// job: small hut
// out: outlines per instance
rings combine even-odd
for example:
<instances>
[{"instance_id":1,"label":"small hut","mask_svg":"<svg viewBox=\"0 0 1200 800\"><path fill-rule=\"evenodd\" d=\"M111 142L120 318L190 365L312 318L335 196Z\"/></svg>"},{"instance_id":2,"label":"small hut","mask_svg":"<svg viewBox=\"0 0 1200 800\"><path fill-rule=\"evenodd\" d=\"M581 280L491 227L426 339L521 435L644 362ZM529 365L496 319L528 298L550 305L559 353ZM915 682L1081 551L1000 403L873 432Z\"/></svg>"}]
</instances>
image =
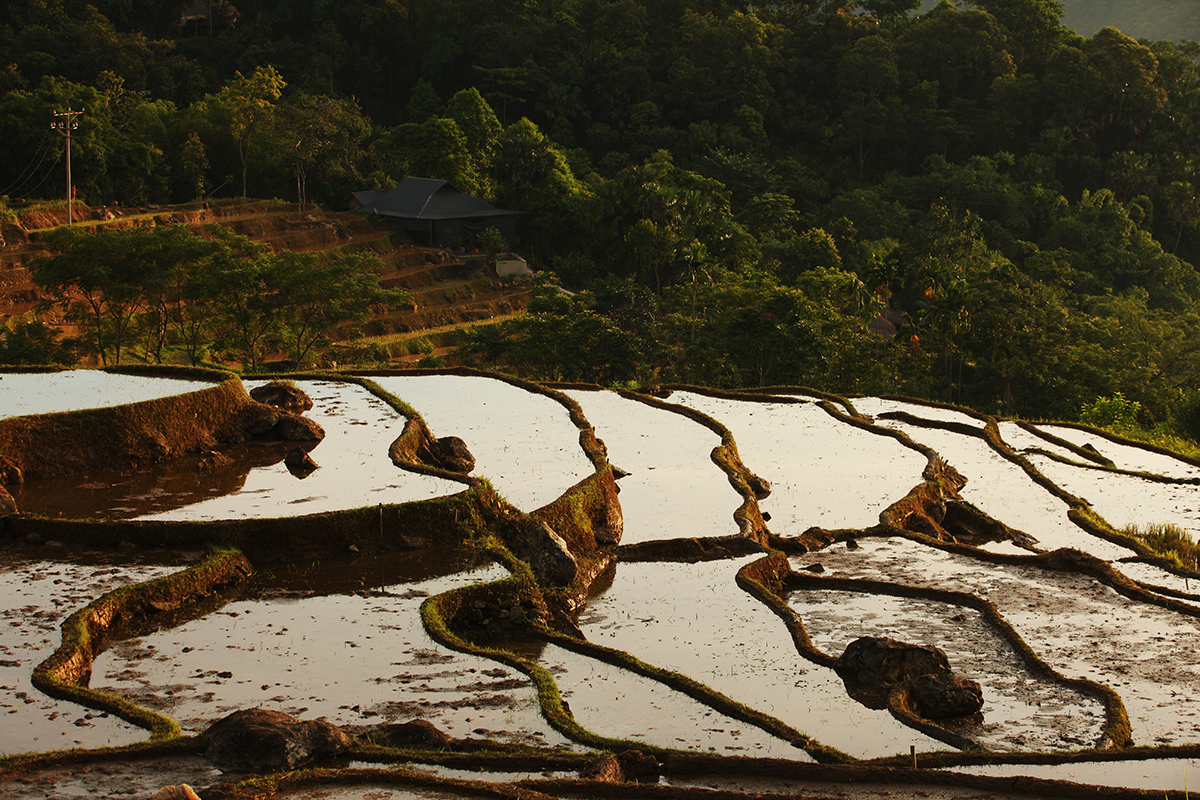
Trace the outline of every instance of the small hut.
<instances>
[{"instance_id":1,"label":"small hut","mask_svg":"<svg viewBox=\"0 0 1200 800\"><path fill-rule=\"evenodd\" d=\"M408 177L395 189L357 192L353 194L359 212L378 215L399 229L409 232L419 242L431 246L472 247L477 236L489 227L496 227L510 246L515 244L514 223L516 217L524 212L499 209L462 192L446 181L426 178Z\"/></svg>"}]
</instances>

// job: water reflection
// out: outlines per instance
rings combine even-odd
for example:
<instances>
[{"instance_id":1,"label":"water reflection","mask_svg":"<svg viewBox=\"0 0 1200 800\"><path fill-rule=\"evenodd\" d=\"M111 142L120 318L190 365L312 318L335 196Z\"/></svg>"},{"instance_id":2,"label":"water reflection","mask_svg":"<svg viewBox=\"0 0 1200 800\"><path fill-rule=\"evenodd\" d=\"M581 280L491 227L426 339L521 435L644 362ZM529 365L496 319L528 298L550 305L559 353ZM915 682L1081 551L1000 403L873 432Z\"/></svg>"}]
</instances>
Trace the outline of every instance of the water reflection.
<instances>
[{"instance_id":1,"label":"water reflection","mask_svg":"<svg viewBox=\"0 0 1200 800\"><path fill-rule=\"evenodd\" d=\"M23 512L48 517L117 519L131 519L187 507L210 498L236 493L243 488L250 472L281 464L287 452L296 443L266 442L237 445L221 451L228 461L202 466L198 458L143 469L103 472L65 478L32 480L8 488Z\"/></svg>"}]
</instances>

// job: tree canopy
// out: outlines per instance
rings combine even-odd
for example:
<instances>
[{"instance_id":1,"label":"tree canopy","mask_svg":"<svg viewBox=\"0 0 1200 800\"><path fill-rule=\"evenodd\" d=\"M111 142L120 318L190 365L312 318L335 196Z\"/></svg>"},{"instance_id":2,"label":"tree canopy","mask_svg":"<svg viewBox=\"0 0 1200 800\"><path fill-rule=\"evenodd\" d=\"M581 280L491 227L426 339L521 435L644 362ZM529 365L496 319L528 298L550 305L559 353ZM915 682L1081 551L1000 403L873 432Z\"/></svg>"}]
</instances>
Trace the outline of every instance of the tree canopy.
<instances>
[{"instance_id":1,"label":"tree canopy","mask_svg":"<svg viewBox=\"0 0 1200 800\"><path fill-rule=\"evenodd\" d=\"M184 30L159 5L61 2L11 4L0 16L8 62L0 72L0 179L10 197L53 197L61 191L61 144L47 128L53 110L82 107L74 168L81 198L94 202L166 202L211 194L285 197L344 209L354 189L389 188L407 175L440 178L501 207L521 210L521 250L574 295L544 289L528 316L474 336L470 350L479 362L540 377L617 381L694 380L732 387L796 381L841 391L897 391L1023 414L1066 414L1118 390L1155 418L1169 419L1200 386L1187 332L1200 310L1200 155L1200 43L1137 39L1103 23L1078 34L1068 26L1079 3L1052 0L870 1L754 4L733 0L573 0L558 2L354 0L340 4L260 0L233 13L219 3L208 27ZM268 255L219 236L205 267L173 272L101 257L137 245L132 239L65 242L41 270L46 286L74 286L92 349L115 361L155 315L185 341L196 341L177 297L225 322L217 343L255 363L268 339L300 361L325 344L317 328L352 324L357 311L313 303L306 257ZM371 296L362 264L325 264L321 274ZM207 297L199 287L220 285L227 295ZM1180 11L1190 0L1157 0Z\"/></svg>"}]
</instances>

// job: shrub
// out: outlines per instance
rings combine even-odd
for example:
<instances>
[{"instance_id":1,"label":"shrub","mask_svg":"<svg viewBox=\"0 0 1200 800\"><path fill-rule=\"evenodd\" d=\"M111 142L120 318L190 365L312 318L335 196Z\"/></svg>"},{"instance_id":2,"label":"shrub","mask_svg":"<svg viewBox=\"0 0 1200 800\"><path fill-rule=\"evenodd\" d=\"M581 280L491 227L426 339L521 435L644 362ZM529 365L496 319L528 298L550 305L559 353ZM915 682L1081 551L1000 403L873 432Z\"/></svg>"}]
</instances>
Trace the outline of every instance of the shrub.
<instances>
[{"instance_id":1,"label":"shrub","mask_svg":"<svg viewBox=\"0 0 1200 800\"><path fill-rule=\"evenodd\" d=\"M1174 421L1174 427L1176 433L1200 444L1200 392L1194 392L1185 398L1178 409Z\"/></svg>"},{"instance_id":2,"label":"shrub","mask_svg":"<svg viewBox=\"0 0 1200 800\"><path fill-rule=\"evenodd\" d=\"M1079 417L1080 422L1093 426L1121 430L1140 428L1138 418L1142 409L1142 403L1125 398L1122 393L1118 392L1110 397L1100 397L1090 404L1085 404L1081 410Z\"/></svg>"},{"instance_id":3,"label":"shrub","mask_svg":"<svg viewBox=\"0 0 1200 800\"><path fill-rule=\"evenodd\" d=\"M1150 523L1143 526L1129 525L1123 529L1123 533L1145 544L1161 556L1189 569L1196 569L1199 552L1196 543L1187 531L1176 525L1169 523Z\"/></svg>"},{"instance_id":4,"label":"shrub","mask_svg":"<svg viewBox=\"0 0 1200 800\"><path fill-rule=\"evenodd\" d=\"M0 328L0 364L11 365L50 365L57 364L72 366L78 363L75 341L70 339L59 342L59 332L39 321L16 322L11 328Z\"/></svg>"}]
</instances>

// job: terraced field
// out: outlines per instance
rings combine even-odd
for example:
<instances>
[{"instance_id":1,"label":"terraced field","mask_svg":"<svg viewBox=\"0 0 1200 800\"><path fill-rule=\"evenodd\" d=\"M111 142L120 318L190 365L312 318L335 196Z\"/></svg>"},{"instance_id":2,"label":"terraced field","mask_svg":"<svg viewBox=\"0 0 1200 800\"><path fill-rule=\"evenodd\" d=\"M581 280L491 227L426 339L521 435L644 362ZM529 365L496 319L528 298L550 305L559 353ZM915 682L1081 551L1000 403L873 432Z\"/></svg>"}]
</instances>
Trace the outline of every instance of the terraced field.
<instances>
[{"instance_id":1,"label":"terraced field","mask_svg":"<svg viewBox=\"0 0 1200 800\"><path fill-rule=\"evenodd\" d=\"M367 338L351 344L374 343L387 358L398 364L414 362L429 354L452 354L453 332L465 324L479 324L521 312L528 298L528 287L501 282L478 255L412 245L406 236L373 225L359 214L325 212L313 206L261 201L222 201L179 206L117 209L118 216L102 221L96 211L77 203L74 212L76 224L89 228L184 224L200 233L209 224L218 224L278 250L333 252L373 251L382 260L381 285L405 289L413 295L413 305L378 313L363 330ZM0 322L27 318L45 296L29 278L28 264L44 251L39 239L44 231L65 223L65 210L56 213L32 212L22 215L20 224L0 224ZM69 336L78 333L74 326L60 317L47 319Z\"/></svg>"},{"instance_id":2,"label":"terraced field","mask_svg":"<svg viewBox=\"0 0 1200 800\"><path fill-rule=\"evenodd\" d=\"M88 474L52 487L88 525L54 517L34 482L11 488L18 505L47 511L9 519L1 549L10 625L0 631L0 681L10 693L0 751L33 754L63 746L85 748L75 755L0 759L0 794L23 798L114 792L147 795L162 785L189 782L205 797L718 797L1184 797L1199 740L1200 573L1160 559L1108 523L1171 523L1199 536L1197 464L1086 428L1018 424L899 398L828 398L798 390L736 395L678 386L655 397L583 386L540 386L476 372L301 377L327 438L308 451L321 468L300 477L275 461L232 451L235 473L172 475ZM192 575L206 541L244 541L256 575L170 613L154 612L111 631L67 702L41 693L37 665L69 645L67 615L148 578ZM343 758L263 784L207 761L199 735L215 719L252 706L328 721L361 738ZM860 637L882 637L943 650L954 673L981 685L983 710L961 717L931 718L894 686L881 701L839 670L839 655ZM417 418L437 436L458 435L476 458L470 479L398 455ZM552 578L509 532L525 518L550 524L579 567L564 584ZM618 475L621 541L602 540L591 495ZM436 745L392 743L395 725L426 720L447 736ZM442 522L410 528L403 522L437 513ZM480 512L492 521L477 529L457 525ZM288 556L300 546L320 549L317 559Z\"/></svg>"}]
</instances>

